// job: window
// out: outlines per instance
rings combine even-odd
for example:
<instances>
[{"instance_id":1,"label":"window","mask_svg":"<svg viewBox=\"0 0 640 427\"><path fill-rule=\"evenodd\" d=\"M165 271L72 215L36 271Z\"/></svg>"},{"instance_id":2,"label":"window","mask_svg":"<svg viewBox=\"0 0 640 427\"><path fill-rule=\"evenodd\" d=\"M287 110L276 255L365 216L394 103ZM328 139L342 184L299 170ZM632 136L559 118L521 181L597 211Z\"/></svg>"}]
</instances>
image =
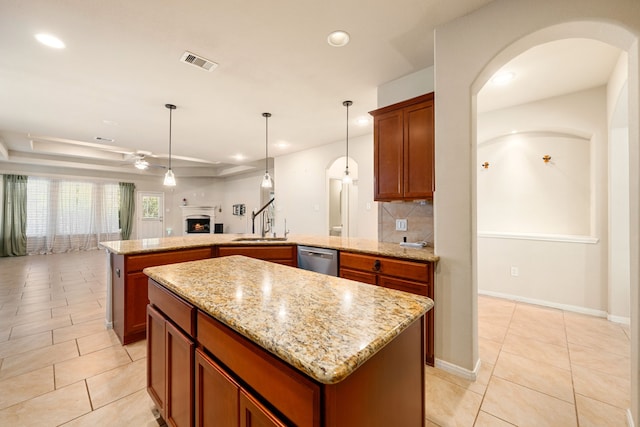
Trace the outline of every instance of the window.
<instances>
[{"instance_id":1,"label":"window","mask_svg":"<svg viewBox=\"0 0 640 427\"><path fill-rule=\"evenodd\" d=\"M159 205L159 196L143 196L142 201L142 219L152 219L156 220L160 218Z\"/></svg>"},{"instance_id":2,"label":"window","mask_svg":"<svg viewBox=\"0 0 640 427\"><path fill-rule=\"evenodd\" d=\"M120 192L118 183L107 183L53 179L47 178L29 177L27 187L27 253L44 253L96 248L99 241L119 239L119 214Z\"/></svg>"}]
</instances>

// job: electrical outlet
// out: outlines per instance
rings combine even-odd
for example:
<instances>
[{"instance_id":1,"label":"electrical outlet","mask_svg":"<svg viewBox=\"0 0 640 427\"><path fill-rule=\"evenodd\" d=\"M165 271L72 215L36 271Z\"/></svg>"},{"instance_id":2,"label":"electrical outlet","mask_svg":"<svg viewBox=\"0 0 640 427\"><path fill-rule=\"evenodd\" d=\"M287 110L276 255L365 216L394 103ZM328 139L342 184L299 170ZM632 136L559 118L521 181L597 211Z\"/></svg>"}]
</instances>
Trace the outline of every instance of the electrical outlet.
<instances>
[{"instance_id":1,"label":"electrical outlet","mask_svg":"<svg viewBox=\"0 0 640 427\"><path fill-rule=\"evenodd\" d=\"M407 231L407 219L396 219L396 231Z\"/></svg>"},{"instance_id":2,"label":"electrical outlet","mask_svg":"<svg viewBox=\"0 0 640 427\"><path fill-rule=\"evenodd\" d=\"M517 277L518 275L519 277L519 268L515 266L511 266L511 276Z\"/></svg>"}]
</instances>

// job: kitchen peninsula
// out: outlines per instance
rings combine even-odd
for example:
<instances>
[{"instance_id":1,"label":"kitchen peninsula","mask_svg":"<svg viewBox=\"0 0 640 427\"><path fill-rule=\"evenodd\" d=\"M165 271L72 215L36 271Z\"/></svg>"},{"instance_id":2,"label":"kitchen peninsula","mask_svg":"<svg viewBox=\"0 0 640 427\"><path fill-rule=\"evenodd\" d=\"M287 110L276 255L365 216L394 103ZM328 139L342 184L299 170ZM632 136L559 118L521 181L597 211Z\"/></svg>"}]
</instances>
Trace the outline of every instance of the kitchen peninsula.
<instances>
[{"instance_id":1,"label":"kitchen peninsula","mask_svg":"<svg viewBox=\"0 0 640 427\"><path fill-rule=\"evenodd\" d=\"M274 425L326 426L347 425L387 426L391 425L424 426L424 314L433 307L433 301L426 297L329 276L242 256L228 256L217 258L145 268L143 273L149 276L149 305L147 309L148 389L165 419L181 425L242 425L250 417L255 425Z\"/></svg>"},{"instance_id":2,"label":"kitchen peninsula","mask_svg":"<svg viewBox=\"0 0 640 427\"><path fill-rule=\"evenodd\" d=\"M395 244L366 239L325 236L312 236L298 235L278 240L259 240L255 235L221 234L202 234L151 239L101 242L100 246L108 251L109 264L107 290L106 324L114 329L121 342L125 344L146 338L147 277L142 270L147 267L233 255L243 255L297 267L297 245L301 245L338 250L340 255L340 277L414 293L434 299L434 268L438 258L431 247L421 248L408 248ZM426 362L432 365L434 361L434 317L432 309L426 316Z\"/></svg>"}]
</instances>

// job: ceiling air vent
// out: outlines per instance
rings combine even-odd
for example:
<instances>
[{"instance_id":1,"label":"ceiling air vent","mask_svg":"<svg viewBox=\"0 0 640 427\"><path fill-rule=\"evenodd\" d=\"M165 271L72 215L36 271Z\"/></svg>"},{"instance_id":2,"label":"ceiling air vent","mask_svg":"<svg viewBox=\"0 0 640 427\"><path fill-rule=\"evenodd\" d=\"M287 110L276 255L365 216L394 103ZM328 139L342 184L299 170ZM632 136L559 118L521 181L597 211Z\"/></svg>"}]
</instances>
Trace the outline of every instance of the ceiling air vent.
<instances>
[{"instance_id":1,"label":"ceiling air vent","mask_svg":"<svg viewBox=\"0 0 640 427\"><path fill-rule=\"evenodd\" d=\"M197 55L186 50L180 59L180 61L186 63L190 64L207 71L213 71L218 65L218 64L203 57Z\"/></svg>"}]
</instances>

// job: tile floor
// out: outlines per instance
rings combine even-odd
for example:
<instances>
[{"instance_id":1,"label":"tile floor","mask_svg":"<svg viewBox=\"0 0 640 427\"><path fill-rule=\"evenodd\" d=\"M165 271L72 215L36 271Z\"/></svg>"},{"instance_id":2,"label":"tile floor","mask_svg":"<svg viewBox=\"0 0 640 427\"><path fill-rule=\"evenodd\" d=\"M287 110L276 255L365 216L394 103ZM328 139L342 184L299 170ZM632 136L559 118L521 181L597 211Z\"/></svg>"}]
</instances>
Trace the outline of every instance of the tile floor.
<instances>
[{"instance_id":1,"label":"tile floor","mask_svg":"<svg viewBox=\"0 0 640 427\"><path fill-rule=\"evenodd\" d=\"M0 426L158 426L145 387L146 350L144 341L122 347L114 333L104 329L106 256L102 250L76 253L0 259ZM479 297L479 342L482 367L477 381L470 382L434 368L427 368L427 426L626 426L626 410L630 405L629 329L602 319L487 297Z\"/></svg>"}]
</instances>

